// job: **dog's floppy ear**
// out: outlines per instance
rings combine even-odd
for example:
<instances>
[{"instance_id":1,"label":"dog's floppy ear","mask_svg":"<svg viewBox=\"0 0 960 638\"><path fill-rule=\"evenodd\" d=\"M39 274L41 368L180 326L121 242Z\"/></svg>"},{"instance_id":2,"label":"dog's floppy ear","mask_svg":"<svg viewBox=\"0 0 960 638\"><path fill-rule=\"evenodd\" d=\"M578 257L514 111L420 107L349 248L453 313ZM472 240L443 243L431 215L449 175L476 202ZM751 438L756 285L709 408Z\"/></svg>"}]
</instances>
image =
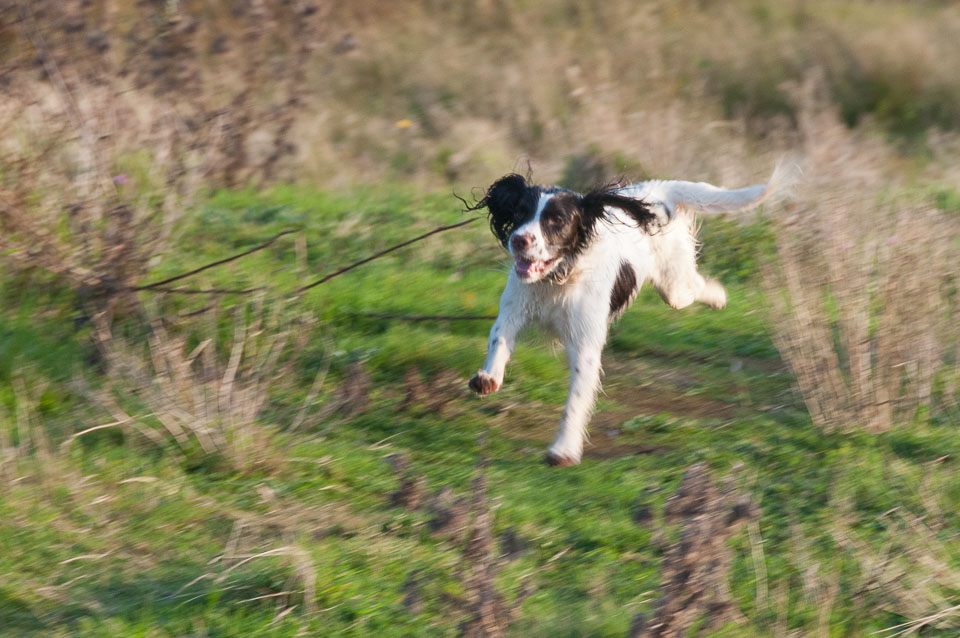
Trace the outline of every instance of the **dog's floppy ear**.
<instances>
[{"instance_id":1,"label":"dog's floppy ear","mask_svg":"<svg viewBox=\"0 0 960 638\"><path fill-rule=\"evenodd\" d=\"M484 198L476 205L475 209L486 207L489 213L491 230L505 248L511 234L523 217L524 213L524 200L528 194L528 185L525 178L518 174L508 174L496 181L488 190Z\"/></svg>"},{"instance_id":2,"label":"dog's floppy ear","mask_svg":"<svg viewBox=\"0 0 960 638\"><path fill-rule=\"evenodd\" d=\"M618 193L615 186L606 186L592 191L583 196L582 203L584 214L588 219L595 220L610 221L605 207L616 207L624 211L639 227L648 233L653 232L659 224L659 217L651 209L651 205L647 202L622 195Z\"/></svg>"}]
</instances>

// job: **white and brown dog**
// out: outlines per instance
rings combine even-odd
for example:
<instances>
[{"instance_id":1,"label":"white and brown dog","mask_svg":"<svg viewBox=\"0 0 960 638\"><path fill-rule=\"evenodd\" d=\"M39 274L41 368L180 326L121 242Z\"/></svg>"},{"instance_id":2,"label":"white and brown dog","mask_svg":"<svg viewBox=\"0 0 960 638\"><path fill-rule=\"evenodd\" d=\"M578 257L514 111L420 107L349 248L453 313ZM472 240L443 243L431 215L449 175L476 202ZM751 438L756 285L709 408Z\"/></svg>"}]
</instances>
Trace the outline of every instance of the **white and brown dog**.
<instances>
[{"instance_id":1,"label":"white and brown dog","mask_svg":"<svg viewBox=\"0 0 960 638\"><path fill-rule=\"evenodd\" d=\"M532 185L522 176L510 173L493 184L472 210L487 208L492 231L515 260L501 299L498 317L491 329L486 362L468 384L480 396L499 390L518 332L531 320L554 332L562 341L568 353L571 374L567 400L556 438L547 451L546 461L553 466L575 465L581 460L586 428L594 407L601 374L601 356L610 324L629 307L643 284L649 280L670 307L680 309L698 301L718 310L726 304L726 292L720 284L697 273L695 212L719 213L743 209L761 202L773 189L778 170L769 183L730 191L703 182L669 181L648 181L624 187L605 187L583 195L561 188Z\"/></svg>"}]
</instances>

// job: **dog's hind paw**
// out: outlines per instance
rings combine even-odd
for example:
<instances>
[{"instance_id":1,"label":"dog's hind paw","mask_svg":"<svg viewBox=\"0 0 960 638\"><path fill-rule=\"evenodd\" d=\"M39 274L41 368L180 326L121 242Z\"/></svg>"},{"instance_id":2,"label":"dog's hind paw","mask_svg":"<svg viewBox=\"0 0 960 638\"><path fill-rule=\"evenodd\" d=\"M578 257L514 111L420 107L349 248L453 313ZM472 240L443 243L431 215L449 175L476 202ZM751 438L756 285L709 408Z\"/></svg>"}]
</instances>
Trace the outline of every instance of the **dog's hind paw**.
<instances>
[{"instance_id":1,"label":"dog's hind paw","mask_svg":"<svg viewBox=\"0 0 960 638\"><path fill-rule=\"evenodd\" d=\"M727 303L727 297L726 292L722 285L715 280L707 278L697 301L701 301L714 310L719 310L725 307Z\"/></svg>"},{"instance_id":2,"label":"dog's hind paw","mask_svg":"<svg viewBox=\"0 0 960 638\"><path fill-rule=\"evenodd\" d=\"M479 395L483 396L491 394L499 389L500 383L489 374L481 370L469 380L469 388Z\"/></svg>"}]
</instances>

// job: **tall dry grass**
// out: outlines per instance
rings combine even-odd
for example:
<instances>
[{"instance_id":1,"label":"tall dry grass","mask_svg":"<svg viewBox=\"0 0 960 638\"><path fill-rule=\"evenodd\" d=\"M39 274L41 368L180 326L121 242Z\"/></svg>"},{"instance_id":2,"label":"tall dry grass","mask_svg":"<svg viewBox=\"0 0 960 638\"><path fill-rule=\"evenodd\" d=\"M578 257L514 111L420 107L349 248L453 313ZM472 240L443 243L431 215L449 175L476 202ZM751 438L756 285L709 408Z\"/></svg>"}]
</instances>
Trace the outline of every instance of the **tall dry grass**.
<instances>
[{"instance_id":1,"label":"tall dry grass","mask_svg":"<svg viewBox=\"0 0 960 638\"><path fill-rule=\"evenodd\" d=\"M929 410L957 403L957 353L960 320L956 300L960 259L960 220L928 204L898 193L897 163L889 148L873 140L860 138L841 124L836 111L818 95L823 85L814 76L796 93L803 106L800 122L807 167L803 185L788 214L778 219L776 237L777 261L766 273L777 347L795 375L799 390L815 423L824 427L842 429L859 426L878 433L913 417L918 409Z\"/></svg>"},{"instance_id":2,"label":"tall dry grass","mask_svg":"<svg viewBox=\"0 0 960 638\"><path fill-rule=\"evenodd\" d=\"M957 11L889 2L884 12L868 12L858 3L733 4L592 2L585 5L558 0L521 7L479 0L454 6L430 1L345 6L326 2L45 2L15 2L3 13L5 102L0 106L0 244L7 267L44 270L67 282L95 316L120 310L144 315L136 287L176 241L182 213L205 188L321 176L326 183L399 177L481 184L527 159L543 181L572 176L571 157L600 172L695 178L733 185L757 180L783 151L802 145L809 167L802 195L778 228L779 265L767 277L775 312L776 339L816 423L831 427L859 424L879 431L921 408L956 401L955 221L928 205L896 196L895 176L918 171L877 137L876 131L930 126L928 174L956 177L955 169L942 166L958 147L950 98L960 85L941 69L960 54L947 28L960 22ZM822 69L816 87L793 92L783 80L801 76L811 64ZM864 103L851 102L850 95L869 95L887 87ZM879 37L896 20L902 25L888 37Z\"/></svg>"},{"instance_id":3,"label":"tall dry grass","mask_svg":"<svg viewBox=\"0 0 960 638\"><path fill-rule=\"evenodd\" d=\"M4 490L31 474L34 481L46 491L61 481L64 475L75 477L77 473L67 466L66 460L52 443L38 413L37 406L38 400L49 383L35 376L31 370L21 370L12 383L16 401L12 413L0 405L0 489Z\"/></svg>"},{"instance_id":4,"label":"tall dry grass","mask_svg":"<svg viewBox=\"0 0 960 638\"><path fill-rule=\"evenodd\" d=\"M308 56L324 15L311 3L251 3L240 6L182 7L177 3L40 2L13 2L2 11L5 44L2 54L5 98L0 106L0 247L5 265L15 270L41 270L71 287L89 314L142 311L136 292L146 273L163 259L179 236L182 216L208 188L274 180L291 154L291 124L302 115ZM222 64L214 70L202 62L212 56ZM286 43L280 57L275 49L279 41Z\"/></svg>"},{"instance_id":5,"label":"tall dry grass","mask_svg":"<svg viewBox=\"0 0 960 638\"><path fill-rule=\"evenodd\" d=\"M924 411L956 408L960 362L957 302L959 220L902 191L915 178L957 180L958 79L957 10L902 2L870 3L843 1L720 3L551 0L521 5L494 0L382 2L64 2L20 0L3 6L0 123L0 256L4 270L43 271L64 282L90 310L105 367L102 378L83 390L113 422L80 430L56 449L31 406L35 389L16 381L16 415L1 414L0 477L9 486L31 471L50 487L78 476L65 453L77 438L111 427L125 430L130 445L158 445L191 462L221 463L234 472L276 471L286 462L276 446L276 429L261 423L272 394L294 364L298 341L309 336L293 311L259 298L237 305L224 340L214 310L186 328L155 317L135 289L176 243L183 216L207 188L308 179L327 186L392 179L475 186L529 161L539 181L578 177L570 158L585 157L602 173L704 179L733 186L761 179L784 150L803 147L807 172L787 210L774 210L778 256L765 273L776 343L817 426L883 431ZM951 560L926 522L905 517L885 522L907 549L890 561L844 526L835 535L873 574L862 586L882 604L920 623L952 623L946 589L957 590L956 573L936 567ZM491 518L479 510L467 585L478 621L505 624L488 567ZM242 555L225 551L221 582L251 559L279 557L291 563L299 583L283 588L311 612L317 580L309 555L293 542L274 549ZM322 371L290 428L294 431L350 402L351 393L312 412L324 379ZM925 145L933 160L918 167L878 137L891 132ZM821 604L824 633L839 585L810 577L809 595ZM126 339L112 318L122 312L141 319L142 339ZM821 78L793 91L783 82L822 67ZM913 597L894 581L916 574Z\"/></svg>"},{"instance_id":6,"label":"tall dry grass","mask_svg":"<svg viewBox=\"0 0 960 638\"><path fill-rule=\"evenodd\" d=\"M826 531L840 550L857 561L859 567L846 600L835 595L841 591L838 574L815 561L815 546L798 533L794 537L791 561L804 576L804 593L819 599L824 618L829 619L832 605L853 603L856 609L884 610L908 620L878 632L888 636L922 635L924 629L935 628L950 636L960 630L960 610L954 596L960 584L960 572L957 568L958 548L955 534L951 532L953 508L946 504L945 496L955 479L953 469L939 461L926 466L916 489L920 501L912 506L902 505L876 515L864 526L855 496L849 489L852 476L844 476L837 482L830 500L832 519ZM834 590L834 597L827 601L816 595L816 591ZM883 543L873 534L882 530Z\"/></svg>"},{"instance_id":7,"label":"tall dry grass","mask_svg":"<svg viewBox=\"0 0 960 638\"><path fill-rule=\"evenodd\" d=\"M6 12L6 45L0 53L4 80L19 111L32 104L33 87L60 83L48 69L59 66L64 82L80 98L94 87L108 88L114 101L137 104L143 117L131 130L150 129L155 107L175 110L184 136L209 139L201 156L216 166L206 177L231 184L278 179L307 179L327 185L401 178L433 185L450 182L470 188L529 161L542 181L557 181L570 157L590 151L609 159L624 155L631 176L694 176L729 182L756 177L771 158L758 157L795 141L798 113L782 82L801 79L809 68L824 68L826 85L846 124L860 123L901 136L921 138L930 126L951 132L960 126L960 83L951 72L960 61L954 35L960 22L958 8L937 3L883 2L882 8L852 0L807 0L803 2L573 2L561 0L519 4L480 0L450 4L427 0L353 3L253 0L239 2L186 0L174 3L137 3L130 1L55 2L16 2ZM24 7L44 37L25 32Z\"/></svg>"},{"instance_id":8,"label":"tall dry grass","mask_svg":"<svg viewBox=\"0 0 960 638\"><path fill-rule=\"evenodd\" d=\"M806 187L778 231L779 266L768 274L778 342L816 423L831 427L855 424L881 431L920 408L956 400L955 221L928 205L896 197L892 178L916 169L876 137L885 119L941 129L929 136L928 174L956 177L955 169L943 166L958 146L948 99L960 84L941 71L944 61L960 57L946 28L960 21L955 9L919 9L901 2L867 15L858 3L825 3L729 5L546 2L523 7L480 1L454 6L431 1L356 5L257 0L243 3L17 2L5 10L4 81L8 97L0 108L0 249L7 267L44 270L69 283L92 314L110 316L118 310L144 315L136 287L176 241L182 213L205 188L320 176L326 183L396 177L483 183L526 159L543 181L576 177L575 157L595 171L706 179L727 185L757 181L784 150L802 146L807 158ZM816 90L793 91L782 81L802 74L811 63L821 68ZM868 94L882 84L886 92L869 104L853 104L847 94ZM903 23L887 40L879 36L893 19ZM909 121L910 108L928 115Z\"/></svg>"},{"instance_id":9,"label":"tall dry grass","mask_svg":"<svg viewBox=\"0 0 960 638\"><path fill-rule=\"evenodd\" d=\"M267 302L259 295L252 302L232 307L227 318L234 334L228 343L218 336L220 320L214 310L200 321L184 326L168 326L162 318L150 322L147 343L132 341L114 333L106 321L99 322L96 335L106 356L105 383L87 386L89 396L116 419L115 424L141 436L146 441L174 451L189 462L218 465L237 472L276 471L285 463L275 440L279 429L260 422L272 392L288 380L298 352L310 337L310 320L278 302Z\"/></svg>"}]
</instances>

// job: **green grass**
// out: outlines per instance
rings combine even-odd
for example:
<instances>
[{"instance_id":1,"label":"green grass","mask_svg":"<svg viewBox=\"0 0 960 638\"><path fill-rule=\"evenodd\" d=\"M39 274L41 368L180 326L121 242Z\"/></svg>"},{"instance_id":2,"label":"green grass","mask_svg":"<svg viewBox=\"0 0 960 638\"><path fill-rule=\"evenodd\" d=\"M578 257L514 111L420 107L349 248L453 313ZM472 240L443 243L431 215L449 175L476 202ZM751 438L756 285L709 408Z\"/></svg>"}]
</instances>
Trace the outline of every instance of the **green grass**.
<instances>
[{"instance_id":1,"label":"green grass","mask_svg":"<svg viewBox=\"0 0 960 638\"><path fill-rule=\"evenodd\" d=\"M77 378L96 386L100 370L68 294L40 281L6 280L0 322L0 423L21 445L45 432L54 451L7 463L0 494L0 636L368 636L450 635L461 620L450 600L463 592L457 577L460 548L429 536L425 514L389 507L389 494L398 487L384 456L403 451L430 485L467 493L478 457L485 453L498 533L512 527L526 540L527 552L501 566L498 583L509 599L526 579L536 586L512 632L516 636L624 636L634 613L652 613L659 584L661 508L690 464L705 460L717 478L729 474L760 503L768 601L757 601L757 571L745 532L734 537L731 591L749 625L726 627L718 636L774 635L777 624L814 634L821 605L805 585L812 564L840 591L829 617L830 636L862 636L905 620L878 594L860 592L866 566L831 533L840 521L876 550L903 542L882 516L894 508L921 516L937 504L939 539L956 564L959 494L952 460L960 454L960 437L948 419L907 425L881 436L824 433L812 426L770 339L762 294L728 254L712 256L729 285L730 305L723 311L671 310L647 291L613 330L605 359L607 392L593 421L594 446L580 466L556 471L540 463L566 395L565 356L533 332L519 345L502 392L482 401L469 395L464 382L483 359L488 322L402 322L359 317L355 313L494 314L504 278L504 258L482 221L378 260L308 292L302 303L322 326L299 354L293 379L265 410L263 427L280 431L276 444L288 461L273 471L241 472L186 463L171 449L151 447L115 429L89 434L62 452L55 451L67 433L113 420L78 391ZM265 285L280 294L397 241L462 218L448 194L421 196L401 187L333 194L282 186L265 192L222 192L211 195L153 277L159 279L247 248L284 229L300 228L308 243L307 273L299 273L293 235L229 267L203 273L195 284L230 286ZM329 356L332 370L325 398L353 361L363 361L373 380L370 407L352 418L335 415L306 433L283 434L323 359ZM441 412L419 404L404 406L404 376L413 367L425 382L451 369L461 380ZM302 613L303 576L289 555L258 557L228 573L223 555L245 556L287 546L305 552L315 581L315 615ZM424 574L424 609L414 616L403 606L403 584L414 569ZM147 302L157 312L190 312L209 301L184 297ZM763 232L717 226L706 233L763 242ZM656 523L642 528L631 520L637 502L657 511ZM297 609L278 616L286 590ZM640 445L657 447L654 453L631 454ZM479 434L487 433L487 449L478 449ZM939 592L956 604L959 591ZM923 635L956 635L928 628Z\"/></svg>"}]
</instances>

